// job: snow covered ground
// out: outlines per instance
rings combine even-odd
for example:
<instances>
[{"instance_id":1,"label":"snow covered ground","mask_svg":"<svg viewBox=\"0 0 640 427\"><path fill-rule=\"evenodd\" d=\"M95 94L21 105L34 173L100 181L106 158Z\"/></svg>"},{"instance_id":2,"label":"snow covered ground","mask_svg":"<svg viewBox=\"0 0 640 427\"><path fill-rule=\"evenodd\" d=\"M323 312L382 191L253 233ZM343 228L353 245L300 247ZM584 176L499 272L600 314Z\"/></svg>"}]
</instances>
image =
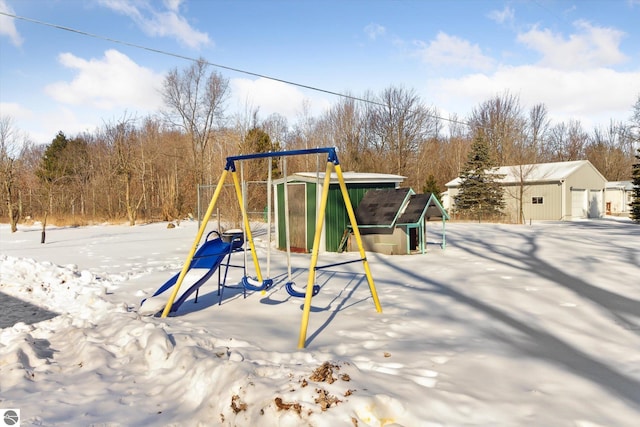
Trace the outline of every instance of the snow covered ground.
<instances>
[{"instance_id":1,"label":"snow covered ground","mask_svg":"<svg viewBox=\"0 0 640 427\"><path fill-rule=\"evenodd\" d=\"M277 285L265 294L253 291L244 300L239 290L227 289L219 306L215 278L201 289L198 302L187 301L176 315L165 319L139 315L138 305L181 268L196 235L197 223L183 222L173 230L162 224L47 229L47 244L40 245L40 229L23 227L12 235L7 225L0 225L0 408L20 408L22 425L55 426L397 426L637 426L640 415L640 227L629 222L604 220L563 223L540 223L526 226L460 223L447 224L447 249L439 249L439 224L428 224L429 247L426 255L390 256L367 254L384 312L377 314L360 262L318 271L317 283L323 288L313 300L305 350L297 349L303 299L290 297L283 288L287 270L285 254L272 249L270 272ZM292 264L295 283L306 284L309 255L294 254ZM256 237L257 251L265 274L267 246L264 233ZM355 254L320 254L320 265L351 259ZM231 281L238 281L241 272L232 270Z\"/></svg>"}]
</instances>

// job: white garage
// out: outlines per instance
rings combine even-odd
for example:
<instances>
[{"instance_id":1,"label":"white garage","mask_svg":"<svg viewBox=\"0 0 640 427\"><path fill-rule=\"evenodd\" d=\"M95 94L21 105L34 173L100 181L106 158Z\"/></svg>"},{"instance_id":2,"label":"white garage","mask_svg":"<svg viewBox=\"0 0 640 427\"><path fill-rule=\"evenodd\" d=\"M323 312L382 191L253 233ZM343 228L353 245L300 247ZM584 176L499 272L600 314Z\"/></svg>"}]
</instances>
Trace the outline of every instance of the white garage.
<instances>
[{"instance_id":1,"label":"white garage","mask_svg":"<svg viewBox=\"0 0 640 427\"><path fill-rule=\"evenodd\" d=\"M502 184L506 205L504 213L511 222L517 222L533 220L566 220L603 217L605 211L604 192L607 182L604 176L587 160L497 167L496 173L504 177L498 181ZM455 199L460 189L461 181L459 177L446 184L449 204L449 213L455 212Z\"/></svg>"}]
</instances>

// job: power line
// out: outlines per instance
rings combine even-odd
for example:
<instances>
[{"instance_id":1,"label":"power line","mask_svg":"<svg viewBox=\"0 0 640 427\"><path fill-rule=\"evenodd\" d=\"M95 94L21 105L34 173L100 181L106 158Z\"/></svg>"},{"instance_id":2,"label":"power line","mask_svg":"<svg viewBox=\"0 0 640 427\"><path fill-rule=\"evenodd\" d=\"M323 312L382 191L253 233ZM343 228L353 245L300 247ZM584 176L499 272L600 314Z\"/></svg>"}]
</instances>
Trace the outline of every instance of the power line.
<instances>
[{"instance_id":1,"label":"power line","mask_svg":"<svg viewBox=\"0 0 640 427\"><path fill-rule=\"evenodd\" d=\"M203 61L207 64L214 67L256 77L270 80L297 87L352 100L382 107L386 107L388 105L372 100L362 98L309 85L295 82L250 71L215 63L160 49L153 48L100 35L91 33L73 28L46 22L35 19L0 11L0 15L2 15L27 22L77 34L83 36L89 37L155 53L195 62ZM471 123L426 113L428 117L466 126L472 127Z\"/></svg>"}]
</instances>

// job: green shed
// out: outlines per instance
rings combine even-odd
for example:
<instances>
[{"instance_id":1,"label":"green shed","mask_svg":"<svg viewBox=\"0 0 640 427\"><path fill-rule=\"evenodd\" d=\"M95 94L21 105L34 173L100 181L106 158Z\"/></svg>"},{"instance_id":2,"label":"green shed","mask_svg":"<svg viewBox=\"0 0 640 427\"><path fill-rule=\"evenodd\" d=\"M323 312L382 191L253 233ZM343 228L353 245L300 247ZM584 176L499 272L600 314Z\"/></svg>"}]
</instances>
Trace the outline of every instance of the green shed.
<instances>
[{"instance_id":1,"label":"green shed","mask_svg":"<svg viewBox=\"0 0 640 427\"><path fill-rule=\"evenodd\" d=\"M287 189L289 212L290 244L292 252L310 252L313 247L313 242L315 235L317 212L322 194L325 172L300 172L287 177L286 184L284 179L274 180L274 199L277 249L286 250L285 204L284 195L285 188ZM326 209L320 244L320 251L333 252L338 252L341 243L348 232L349 221L336 174L332 172ZM367 191L374 189L393 189L398 188L405 177L397 175L374 173L367 173L345 172L343 176L354 210L355 210Z\"/></svg>"}]
</instances>

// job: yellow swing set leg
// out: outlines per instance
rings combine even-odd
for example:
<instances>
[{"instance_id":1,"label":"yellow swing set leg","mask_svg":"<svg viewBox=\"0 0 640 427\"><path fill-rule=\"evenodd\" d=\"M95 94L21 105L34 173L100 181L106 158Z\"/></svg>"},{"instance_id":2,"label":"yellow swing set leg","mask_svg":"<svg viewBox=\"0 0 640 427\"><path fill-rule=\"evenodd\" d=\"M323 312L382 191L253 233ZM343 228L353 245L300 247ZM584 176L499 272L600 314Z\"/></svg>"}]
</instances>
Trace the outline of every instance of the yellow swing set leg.
<instances>
[{"instance_id":1,"label":"yellow swing set leg","mask_svg":"<svg viewBox=\"0 0 640 427\"><path fill-rule=\"evenodd\" d=\"M244 204L241 187L238 179L237 172L233 171L231 172L235 189L239 203L242 215L246 238L249 245L252 256L252 258L255 268L257 280L262 283L263 279L257 256L249 222L247 213Z\"/></svg>"},{"instance_id":2,"label":"yellow swing set leg","mask_svg":"<svg viewBox=\"0 0 640 427\"><path fill-rule=\"evenodd\" d=\"M319 251L321 232L323 227L326 207L328 198L331 174L334 165L330 160L327 164L323 185L323 188L316 226L310 266L306 290L298 344L298 348L303 349L306 343L306 336L308 327L312 296ZM338 163L335 168L343 198L359 249L368 283L378 313L382 311L375 286L366 257L364 248L346 186L340 165Z\"/></svg>"},{"instance_id":3,"label":"yellow swing set leg","mask_svg":"<svg viewBox=\"0 0 640 427\"><path fill-rule=\"evenodd\" d=\"M203 235L209 220L213 212L215 205L223 187L228 171L224 170L222 174L201 224L191 249L183 266L173 290L165 307L161 315L162 318L166 318L170 312L176 297L188 271L198 246Z\"/></svg>"},{"instance_id":4,"label":"yellow swing set leg","mask_svg":"<svg viewBox=\"0 0 640 427\"><path fill-rule=\"evenodd\" d=\"M360 256L363 261L363 265L370 290L377 312L382 312L382 310L376 289L365 252L364 247L357 223L346 185L343 177L340 165L339 164L335 166L336 172L341 190L345 203L348 215L358 247Z\"/></svg>"}]
</instances>

